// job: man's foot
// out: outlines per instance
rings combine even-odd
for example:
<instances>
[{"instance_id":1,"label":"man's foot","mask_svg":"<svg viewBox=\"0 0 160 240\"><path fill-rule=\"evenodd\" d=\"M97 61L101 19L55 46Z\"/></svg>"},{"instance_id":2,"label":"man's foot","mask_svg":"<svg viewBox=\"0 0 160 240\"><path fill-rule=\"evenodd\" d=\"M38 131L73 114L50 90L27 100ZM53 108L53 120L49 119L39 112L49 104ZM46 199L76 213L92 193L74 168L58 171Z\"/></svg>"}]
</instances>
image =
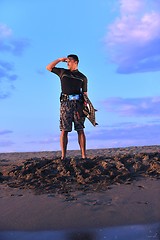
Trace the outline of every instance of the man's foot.
<instances>
[{"instance_id":1,"label":"man's foot","mask_svg":"<svg viewBox=\"0 0 160 240\"><path fill-rule=\"evenodd\" d=\"M85 156L81 158L84 160L87 160L87 156Z\"/></svg>"}]
</instances>

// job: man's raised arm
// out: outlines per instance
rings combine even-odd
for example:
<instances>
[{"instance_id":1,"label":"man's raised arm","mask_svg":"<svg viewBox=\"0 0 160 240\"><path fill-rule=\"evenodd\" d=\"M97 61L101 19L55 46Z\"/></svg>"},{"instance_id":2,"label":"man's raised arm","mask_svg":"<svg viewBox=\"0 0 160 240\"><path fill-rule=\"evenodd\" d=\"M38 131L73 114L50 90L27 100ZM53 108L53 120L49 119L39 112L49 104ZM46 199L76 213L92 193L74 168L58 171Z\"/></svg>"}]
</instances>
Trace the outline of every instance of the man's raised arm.
<instances>
[{"instance_id":1,"label":"man's raised arm","mask_svg":"<svg viewBox=\"0 0 160 240\"><path fill-rule=\"evenodd\" d=\"M50 63L46 66L46 68L48 71L52 71L52 67L53 68L60 62L66 62L67 60L67 58L65 57L61 58L59 58Z\"/></svg>"}]
</instances>

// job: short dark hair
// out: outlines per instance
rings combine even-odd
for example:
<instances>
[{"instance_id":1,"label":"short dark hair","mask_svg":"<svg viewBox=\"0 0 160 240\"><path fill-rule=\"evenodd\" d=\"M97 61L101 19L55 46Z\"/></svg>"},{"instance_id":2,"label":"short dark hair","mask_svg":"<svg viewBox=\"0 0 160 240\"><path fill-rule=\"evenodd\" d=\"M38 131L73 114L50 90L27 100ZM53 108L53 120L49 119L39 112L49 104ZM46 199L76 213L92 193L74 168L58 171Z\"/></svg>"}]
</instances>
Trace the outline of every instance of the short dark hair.
<instances>
[{"instance_id":1,"label":"short dark hair","mask_svg":"<svg viewBox=\"0 0 160 240\"><path fill-rule=\"evenodd\" d=\"M77 55L74 54L70 54L66 57L70 58L69 57L74 59L74 60L78 62L76 63L79 63L79 59Z\"/></svg>"}]
</instances>

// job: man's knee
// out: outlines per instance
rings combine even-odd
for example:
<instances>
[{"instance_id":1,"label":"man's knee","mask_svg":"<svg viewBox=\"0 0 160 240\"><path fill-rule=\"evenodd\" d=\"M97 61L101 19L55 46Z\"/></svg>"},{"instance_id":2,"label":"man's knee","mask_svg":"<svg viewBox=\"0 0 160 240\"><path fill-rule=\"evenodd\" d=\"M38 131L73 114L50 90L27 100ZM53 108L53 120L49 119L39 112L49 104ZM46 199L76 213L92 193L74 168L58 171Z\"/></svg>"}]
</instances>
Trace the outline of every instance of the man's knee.
<instances>
[{"instance_id":1,"label":"man's knee","mask_svg":"<svg viewBox=\"0 0 160 240\"><path fill-rule=\"evenodd\" d=\"M66 131L62 130L61 132L61 136L67 136L68 135L68 131Z\"/></svg>"},{"instance_id":2,"label":"man's knee","mask_svg":"<svg viewBox=\"0 0 160 240\"><path fill-rule=\"evenodd\" d=\"M83 129L81 130L77 130L78 135L84 135L84 130Z\"/></svg>"}]
</instances>

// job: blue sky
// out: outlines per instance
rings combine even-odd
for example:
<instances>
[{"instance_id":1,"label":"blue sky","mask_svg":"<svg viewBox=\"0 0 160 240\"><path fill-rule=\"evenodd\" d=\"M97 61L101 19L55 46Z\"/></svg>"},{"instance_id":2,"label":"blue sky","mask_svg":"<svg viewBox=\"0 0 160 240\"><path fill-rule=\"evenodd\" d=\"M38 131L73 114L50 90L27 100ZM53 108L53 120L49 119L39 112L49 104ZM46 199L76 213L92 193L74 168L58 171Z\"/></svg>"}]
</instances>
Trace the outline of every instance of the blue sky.
<instances>
[{"instance_id":1,"label":"blue sky","mask_svg":"<svg viewBox=\"0 0 160 240\"><path fill-rule=\"evenodd\" d=\"M98 148L119 147L160 144L160 83L160 0L136 0L132 1L126 0L83 0L79 1L67 0L56 1L52 0L13 0L0 0L0 113L0 152L45 151L59 150L59 106L60 82L57 76L49 72L45 68L48 63L60 57L64 57L72 52L80 57L79 70L88 77L88 94L94 106L98 109L97 116L98 127L94 127L86 120L85 129L87 140L87 148ZM69 136L68 149L79 149L77 141L77 133L73 131ZM66 67L66 63L60 63L59 67Z\"/></svg>"}]
</instances>

